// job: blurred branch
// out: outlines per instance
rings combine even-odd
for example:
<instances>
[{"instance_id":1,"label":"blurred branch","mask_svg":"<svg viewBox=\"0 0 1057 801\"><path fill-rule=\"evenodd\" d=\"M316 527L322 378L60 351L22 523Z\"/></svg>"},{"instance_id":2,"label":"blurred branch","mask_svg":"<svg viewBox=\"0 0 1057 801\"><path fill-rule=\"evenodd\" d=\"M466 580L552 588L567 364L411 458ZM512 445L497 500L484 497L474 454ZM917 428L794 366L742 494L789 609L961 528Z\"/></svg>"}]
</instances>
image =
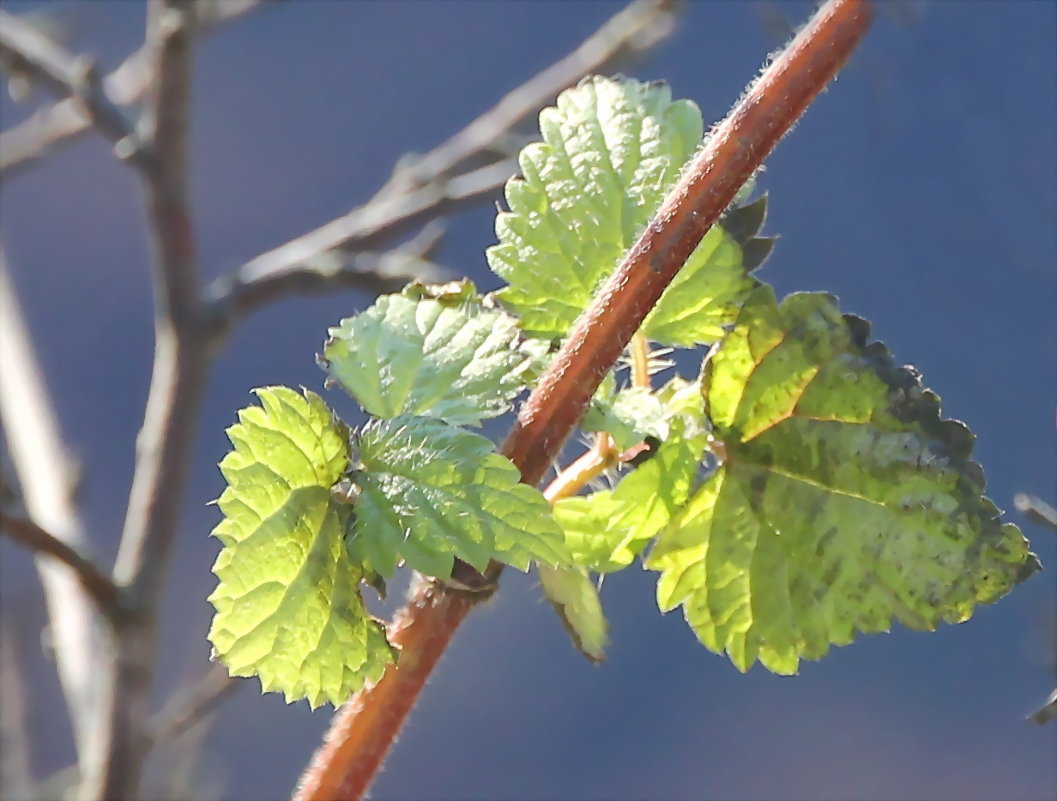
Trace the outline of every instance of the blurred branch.
<instances>
[{"instance_id":1,"label":"blurred branch","mask_svg":"<svg viewBox=\"0 0 1057 801\"><path fill-rule=\"evenodd\" d=\"M0 415L27 515L45 530L72 548L85 551L86 538L72 501L73 479L52 402L46 388L3 253L0 248L0 362L3 366L3 379L0 383ZM79 760L84 760L98 729L100 675L93 656L108 634L77 573L67 565L41 555L36 560L54 638L57 669L70 716Z\"/></svg>"},{"instance_id":2,"label":"blurred branch","mask_svg":"<svg viewBox=\"0 0 1057 801\"><path fill-rule=\"evenodd\" d=\"M115 582L124 587L129 611L117 629L117 648L105 697L108 721L89 765L83 766L81 796L85 799L133 798L138 794L146 742L147 714L156 659L157 607L176 530L209 363L202 323L196 246L187 188L187 155L195 7L193 0L155 0L149 5L146 43L155 79L147 98L141 127L146 145L155 156L148 169L141 170L152 262L155 303L155 359L143 423L137 442L137 459L114 574Z\"/></svg>"},{"instance_id":3,"label":"blurred branch","mask_svg":"<svg viewBox=\"0 0 1057 801\"><path fill-rule=\"evenodd\" d=\"M1014 498L1015 508L1024 515L1027 519L1036 524L1057 533L1057 510L1037 497L1025 494L1017 494Z\"/></svg>"},{"instance_id":4,"label":"blurred branch","mask_svg":"<svg viewBox=\"0 0 1057 801\"><path fill-rule=\"evenodd\" d=\"M672 32L676 14L681 3L677 0L636 0L608 20L573 51L507 94L495 105L445 142L422 156L409 156L402 161L376 199L429 183L470 161L490 152L507 150L515 126L553 101L559 93L589 74L604 72L614 65L651 49Z\"/></svg>"},{"instance_id":5,"label":"blurred branch","mask_svg":"<svg viewBox=\"0 0 1057 801\"><path fill-rule=\"evenodd\" d=\"M221 329L233 319L291 291L321 291L330 286L340 285L389 291L394 285L389 276L375 276L333 265L342 263L338 250L378 250L417 225L430 221L473 203L501 187L518 171L516 158L504 157L495 161L494 153L505 153L516 136L513 130L518 123L554 100L561 91L588 74L605 70L630 56L649 50L672 31L677 0L636 0L607 21L572 52L503 97L497 104L425 156L408 155L396 166L392 177L370 201L310 232L250 260L232 275L220 279L210 288L211 316ZM450 176L457 167L468 171Z\"/></svg>"},{"instance_id":6,"label":"blurred branch","mask_svg":"<svg viewBox=\"0 0 1057 801\"><path fill-rule=\"evenodd\" d=\"M149 743L151 748L177 738L197 724L214 711L237 690L244 686L244 682L231 677L223 666L214 663L204 675L192 685L188 691L173 697L152 719L148 734Z\"/></svg>"},{"instance_id":7,"label":"blurred branch","mask_svg":"<svg viewBox=\"0 0 1057 801\"><path fill-rule=\"evenodd\" d=\"M0 531L16 542L40 554L51 556L68 566L75 574L83 587L96 603L100 611L110 619L117 619L119 612L119 589L93 562L67 543L59 539L30 520L12 516L0 511Z\"/></svg>"},{"instance_id":8,"label":"blurred branch","mask_svg":"<svg viewBox=\"0 0 1057 801\"><path fill-rule=\"evenodd\" d=\"M94 125L92 117L86 114L79 99L72 96L37 112L27 120L0 134L0 174L9 178L9 172L24 169L45 156L57 145L72 142ZM120 107L129 105L140 99L152 83L151 55L147 47L143 47L133 53L120 65L100 81L96 80L95 91L101 101L110 105L111 109L121 113ZM197 9L197 25L199 30L213 29L266 4L262 0L200 0ZM7 12L2 19L5 27L13 16ZM30 24L15 19L24 28Z\"/></svg>"},{"instance_id":9,"label":"blurred branch","mask_svg":"<svg viewBox=\"0 0 1057 801\"><path fill-rule=\"evenodd\" d=\"M19 646L18 639L7 616L0 614L0 796L11 801L27 801L41 797L34 786L31 774L25 711L27 688L22 677L19 662Z\"/></svg>"},{"instance_id":10,"label":"blurred branch","mask_svg":"<svg viewBox=\"0 0 1057 801\"><path fill-rule=\"evenodd\" d=\"M87 117L92 125L115 144L122 155L135 160L149 159L148 153L136 145L137 135L134 125L126 116L123 110L108 97L91 59L84 56L74 56L14 14L0 10L0 56L14 72L26 72L51 91L63 97L68 96Z\"/></svg>"},{"instance_id":11,"label":"blurred branch","mask_svg":"<svg viewBox=\"0 0 1057 801\"><path fill-rule=\"evenodd\" d=\"M214 325L223 328L239 317L292 291L320 291L337 286L349 286L380 291L395 291L414 278L435 279L444 276L387 274L378 270L366 272L362 261L351 260L344 252L376 250L418 225L429 222L475 202L504 184L516 172L516 163L511 159L406 193L371 202L304 235L247 262L233 274L219 279L207 290L210 317Z\"/></svg>"}]
</instances>

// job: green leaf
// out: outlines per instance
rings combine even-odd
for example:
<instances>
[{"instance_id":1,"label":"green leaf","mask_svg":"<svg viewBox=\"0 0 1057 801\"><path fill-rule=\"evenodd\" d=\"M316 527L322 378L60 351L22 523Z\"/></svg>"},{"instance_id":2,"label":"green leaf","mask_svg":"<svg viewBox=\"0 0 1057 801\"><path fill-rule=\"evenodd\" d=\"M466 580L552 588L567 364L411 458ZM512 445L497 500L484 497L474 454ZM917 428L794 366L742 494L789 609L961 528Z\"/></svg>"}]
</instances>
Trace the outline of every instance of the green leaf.
<instances>
[{"instance_id":1,"label":"green leaf","mask_svg":"<svg viewBox=\"0 0 1057 801\"><path fill-rule=\"evenodd\" d=\"M520 153L521 178L512 179L505 188L509 212L497 215L495 230L500 243L486 251L490 267L510 284L497 294L502 303L521 318L522 328L531 335L544 338L563 337L646 225L683 166L701 143L703 127L700 111L691 101L672 101L668 87L662 84L593 77L559 95L556 107L544 109L539 116L543 142L529 145ZM667 344L689 346L718 339L735 317L738 305L755 283L742 264L742 247L717 225L705 237L643 326L646 337Z\"/></svg>"},{"instance_id":2,"label":"green leaf","mask_svg":"<svg viewBox=\"0 0 1057 801\"><path fill-rule=\"evenodd\" d=\"M259 676L264 691L282 691L288 702L304 697L313 708L326 701L339 705L368 681L377 679L394 656L381 625L366 612L360 593L361 568L350 560L343 541L350 507L332 498L331 489L348 466L348 437L319 397L308 391L303 397L287 387L271 387L255 390L262 404L239 411L239 422L226 431L234 447L219 464L228 485L217 502L225 518L212 533L224 543L213 569L220 582L209 599L217 611L208 635L215 654L235 676Z\"/></svg>"},{"instance_id":3,"label":"green leaf","mask_svg":"<svg viewBox=\"0 0 1057 801\"><path fill-rule=\"evenodd\" d=\"M549 565L568 564L570 559L547 502L537 489L520 483L520 473L509 460L495 452L493 443L485 438L431 418L404 416L388 421L371 421L359 432L356 441L361 467L350 475L361 492L355 506L355 521L348 544L355 556L387 578L400 561L429 576L450 576L455 557L482 571L492 558L526 571L533 560Z\"/></svg>"},{"instance_id":4,"label":"green leaf","mask_svg":"<svg viewBox=\"0 0 1057 801\"><path fill-rule=\"evenodd\" d=\"M623 451L642 441L649 435L663 441L668 435L667 409L656 394L646 387L629 387L607 396L600 392L595 395L579 426L584 432L605 432L611 435L617 449Z\"/></svg>"},{"instance_id":5,"label":"green leaf","mask_svg":"<svg viewBox=\"0 0 1057 801\"><path fill-rule=\"evenodd\" d=\"M601 573L618 571L630 564L656 534L679 511L692 490L705 447L707 435L701 426L703 404L699 384L675 378L655 394L666 410L667 433L656 453L620 480L615 489L598 491L586 496L560 499L553 506L554 517L562 528L566 542L577 566Z\"/></svg>"},{"instance_id":6,"label":"green leaf","mask_svg":"<svg viewBox=\"0 0 1057 801\"><path fill-rule=\"evenodd\" d=\"M435 297L381 296L372 307L330 329L330 338L324 346L324 367L372 415L389 420L403 414L432 416L456 425L478 425L482 419L496 416L510 409L510 400L525 388L523 374L529 364L527 355L519 351L517 322L507 314L467 301L462 285L454 285ZM412 291L421 294L426 288L412 286Z\"/></svg>"},{"instance_id":7,"label":"green leaf","mask_svg":"<svg viewBox=\"0 0 1057 801\"><path fill-rule=\"evenodd\" d=\"M659 571L658 602L664 612L679 605L701 642L717 653L725 650L738 669L747 670L757 658L775 673L796 673L800 658L820 659L832 644L849 644L857 632L887 631L893 619L913 629L934 629L939 621L964 622L978 604L992 603L1039 567L1016 526L1001 524L996 506L983 495L983 471L969 459L973 437L962 423L940 418L938 397L922 386L914 370L897 366L881 343L867 344L869 325L857 318L840 315L834 298L823 294L793 294L778 307L772 289L763 286L749 297L736 325L705 366L706 401L724 461L660 535L646 565Z\"/></svg>"},{"instance_id":8,"label":"green leaf","mask_svg":"<svg viewBox=\"0 0 1057 801\"><path fill-rule=\"evenodd\" d=\"M584 570L540 567L539 572L540 583L546 597L552 605L577 648L591 661L597 663L605 659L604 649L608 642L608 624L601 606L596 584Z\"/></svg>"}]
</instances>

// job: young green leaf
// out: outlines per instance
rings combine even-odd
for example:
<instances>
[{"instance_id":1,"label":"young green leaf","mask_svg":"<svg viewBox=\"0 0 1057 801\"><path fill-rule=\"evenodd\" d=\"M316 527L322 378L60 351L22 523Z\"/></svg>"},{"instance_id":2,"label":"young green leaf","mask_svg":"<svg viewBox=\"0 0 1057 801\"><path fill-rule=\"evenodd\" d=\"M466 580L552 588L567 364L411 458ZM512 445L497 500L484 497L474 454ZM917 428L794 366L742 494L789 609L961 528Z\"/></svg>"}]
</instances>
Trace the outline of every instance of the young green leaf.
<instances>
[{"instance_id":1,"label":"young green leaf","mask_svg":"<svg viewBox=\"0 0 1057 801\"><path fill-rule=\"evenodd\" d=\"M897 367L881 343L867 344L868 324L857 318L840 315L834 298L823 294L794 294L778 306L771 288L762 287L749 297L734 328L705 366L706 408L725 451L722 463L660 535L646 565L659 571L658 603L665 612L679 605L701 642L717 653L725 650L738 669L747 670L757 658L775 673L796 673L800 658L819 659L832 644L848 644L857 632L887 631L893 619L913 629L933 629L939 621L962 622L978 604L992 603L1039 567L1016 526L1000 524L998 509L982 493L985 485L980 467L970 460L972 436L962 423L940 418L938 399L911 369Z\"/></svg>"},{"instance_id":2,"label":"young green leaf","mask_svg":"<svg viewBox=\"0 0 1057 801\"><path fill-rule=\"evenodd\" d=\"M521 318L522 328L531 335L544 338L563 337L649 220L702 139L703 125L699 109L689 101L672 101L669 89L662 84L593 77L558 96L557 105L539 114L543 142L528 145L519 156L523 178L512 179L505 188L509 212L497 215L496 233L500 243L486 252L490 267L510 284L498 294L503 304ZM738 305L755 283L743 265L741 246L717 225L703 240L643 326L648 338L667 344L690 346L718 339L736 315Z\"/></svg>"},{"instance_id":3,"label":"young green leaf","mask_svg":"<svg viewBox=\"0 0 1057 801\"><path fill-rule=\"evenodd\" d=\"M546 500L537 489L520 483L520 473L509 460L495 452L494 444L483 437L431 418L404 416L392 420L370 422L357 435L356 444L362 468L350 474L360 493L355 505L355 520L348 543L352 554L387 578L400 561L429 576L450 576L455 557L483 571L492 558L526 571L533 560L549 565L569 564L570 558Z\"/></svg>"},{"instance_id":4,"label":"young green leaf","mask_svg":"<svg viewBox=\"0 0 1057 801\"><path fill-rule=\"evenodd\" d=\"M541 588L558 615L577 648L591 661L597 663L605 659L604 649L608 642L608 624L601 606L597 586L588 573L580 568L550 568L541 565L538 570Z\"/></svg>"},{"instance_id":5,"label":"young green leaf","mask_svg":"<svg viewBox=\"0 0 1057 801\"><path fill-rule=\"evenodd\" d=\"M219 464L228 485L217 502L225 518L212 533L224 544L213 569L220 582L209 599L217 610L208 636L215 654L235 676L259 676L264 691L282 691L289 702L305 697L313 708L326 701L339 705L368 680L376 680L394 656L381 625L366 612L360 593L361 568L350 560L343 540L351 507L332 498L331 489L349 465L347 434L319 397L308 391L303 396L283 386L255 390L262 404L240 410L238 423L227 430L234 448Z\"/></svg>"},{"instance_id":6,"label":"young green leaf","mask_svg":"<svg viewBox=\"0 0 1057 801\"><path fill-rule=\"evenodd\" d=\"M579 425L584 432L605 432L611 435L617 449L623 451L644 440L647 435L662 441L668 436L667 410L658 396L647 387L629 387L610 394L597 392Z\"/></svg>"},{"instance_id":7,"label":"young green leaf","mask_svg":"<svg viewBox=\"0 0 1057 801\"><path fill-rule=\"evenodd\" d=\"M372 415L389 420L405 413L435 417L456 425L478 425L482 419L497 416L509 409L511 399L525 388L522 374L528 366L528 356L519 350L517 322L509 315L466 300L456 289L437 298L391 295L380 297L372 307L332 328L323 352L326 370Z\"/></svg>"},{"instance_id":8,"label":"young green leaf","mask_svg":"<svg viewBox=\"0 0 1057 801\"><path fill-rule=\"evenodd\" d=\"M566 543L577 566L601 573L613 572L629 565L655 535L679 511L692 490L708 437L702 426L703 403L699 384L675 378L655 394L666 410L665 423L667 433L657 452L644 463L622 478L614 489L597 491L589 495L558 500L553 506L554 517L562 528Z\"/></svg>"}]
</instances>

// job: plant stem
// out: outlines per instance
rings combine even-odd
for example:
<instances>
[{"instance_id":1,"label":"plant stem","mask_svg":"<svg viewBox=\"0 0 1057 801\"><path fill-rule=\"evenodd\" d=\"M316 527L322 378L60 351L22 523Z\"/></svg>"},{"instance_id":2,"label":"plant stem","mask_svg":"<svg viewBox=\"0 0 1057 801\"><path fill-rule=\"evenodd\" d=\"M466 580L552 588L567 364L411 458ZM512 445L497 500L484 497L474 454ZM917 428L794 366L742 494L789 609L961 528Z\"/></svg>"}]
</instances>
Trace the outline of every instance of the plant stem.
<instances>
[{"instance_id":1,"label":"plant stem","mask_svg":"<svg viewBox=\"0 0 1057 801\"><path fill-rule=\"evenodd\" d=\"M576 325L521 412L501 451L520 468L523 482L535 486L541 480L582 415L593 393L683 263L754 171L844 63L869 26L870 13L867 0L829 0L754 83L692 161L634 247ZM441 582L423 579L394 626L393 636L402 649L400 658L376 684L356 694L338 714L300 784L294 801L326 801L361 798L426 680L475 598L445 589ZM499 575L499 565L486 576Z\"/></svg>"},{"instance_id":2,"label":"plant stem","mask_svg":"<svg viewBox=\"0 0 1057 801\"><path fill-rule=\"evenodd\" d=\"M649 366L649 344L645 336L640 332L636 331L631 338L630 349L632 360L632 382L634 387L650 388Z\"/></svg>"},{"instance_id":3,"label":"plant stem","mask_svg":"<svg viewBox=\"0 0 1057 801\"><path fill-rule=\"evenodd\" d=\"M551 503L574 495L588 483L619 462L619 453L613 448L611 438L606 433L600 433L596 441L596 445L563 470L550 484L544 492L544 497Z\"/></svg>"}]
</instances>

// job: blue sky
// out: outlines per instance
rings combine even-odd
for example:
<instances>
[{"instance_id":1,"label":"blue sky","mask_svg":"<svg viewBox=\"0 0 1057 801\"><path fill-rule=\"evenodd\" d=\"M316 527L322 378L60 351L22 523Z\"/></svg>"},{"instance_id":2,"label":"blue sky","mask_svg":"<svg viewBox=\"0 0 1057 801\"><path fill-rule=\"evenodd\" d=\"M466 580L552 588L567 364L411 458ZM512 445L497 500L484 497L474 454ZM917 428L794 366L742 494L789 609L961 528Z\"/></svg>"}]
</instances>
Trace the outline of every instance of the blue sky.
<instances>
[{"instance_id":1,"label":"blue sky","mask_svg":"<svg viewBox=\"0 0 1057 801\"><path fill-rule=\"evenodd\" d=\"M896 799L1051 798L1057 795L1057 728L1038 729L1022 718L1054 685L1045 659L1055 612L1053 535L1023 524L1047 570L962 626L866 637L785 679L756 668L745 676L698 645L678 614L657 615L650 576L634 568L607 580L603 593L614 637L607 663L595 669L573 651L530 577L507 575L496 599L469 619L431 682L374 790L375 798L789 798ZM1057 366L1057 3L885 3L863 49L770 159L760 185L772 195L766 232L782 237L760 275L783 293L801 289L833 291L847 310L868 318L899 360L918 365L950 415L971 425L995 503L1010 510L1016 491L1055 496ZM196 69L192 178L204 275L212 277L367 200L403 152L428 150L577 43L620 6L607 2L308 2L273 7L204 40ZM4 245L71 447L85 467L84 514L101 559L112 559L121 522L152 352L147 258L136 182L97 139L85 139L3 186ZM313 361L329 325L365 306L370 298L344 291L326 298L292 299L257 313L237 331L213 370L167 596L160 687L191 678L205 668L216 510L206 505L222 488L216 464L228 446L223 432L254 386L278 383L320 389L323 377ZM708 121L720 118L778 41L766 18L805 19L809 3L689 3L673 38L626 74L670 82L675 96L696 100ZM225 799L284 798L318 741L330 712L285 704L249 683L219 714L202 765ZM115 66L140 40L144 15L139 3L98 1L78 5L74 48L97 53L105 67ZM27 653L39 772L65 766L73 753L50 667L32 647ZM440 261L493 289L482 251L494 241L490 203L452 219ZM30 643L43 617L26 556L3 544L4 600L17 603ZM5 98L0 105L5 129L25 113Z\"/></svg>"}]
</instances>

